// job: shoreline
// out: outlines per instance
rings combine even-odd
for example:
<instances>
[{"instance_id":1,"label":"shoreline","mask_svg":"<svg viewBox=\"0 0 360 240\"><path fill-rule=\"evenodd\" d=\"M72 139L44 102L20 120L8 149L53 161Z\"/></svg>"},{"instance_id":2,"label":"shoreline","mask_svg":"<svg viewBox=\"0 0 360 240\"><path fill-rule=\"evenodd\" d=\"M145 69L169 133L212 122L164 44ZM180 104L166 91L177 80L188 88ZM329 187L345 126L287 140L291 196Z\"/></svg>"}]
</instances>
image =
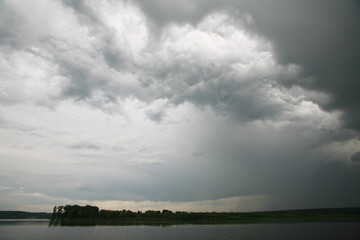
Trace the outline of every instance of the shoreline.
<instances>
[{"instance_id":1,"label":"shoreline","mask_svg":"<svg viewBox=\"0 0 360 240\"><path fill-rule=\"evenodd\" d=\"M126 220L108 219L88 219L90 220L82 219L64 219L57 222L49 220L49 226L135 226L139 225L156 226L188 225L214 225L237 224L273 224L280 223L278 224L291 223L299 223L332 222L360 222L360 216L355 216L353 217L313 217L291 218L287 217L271 218L257 218L245 219L223 220L216 220L202 219L191 221L166 220L164 219L130 219Z\"/></svg>"}]
</instances>

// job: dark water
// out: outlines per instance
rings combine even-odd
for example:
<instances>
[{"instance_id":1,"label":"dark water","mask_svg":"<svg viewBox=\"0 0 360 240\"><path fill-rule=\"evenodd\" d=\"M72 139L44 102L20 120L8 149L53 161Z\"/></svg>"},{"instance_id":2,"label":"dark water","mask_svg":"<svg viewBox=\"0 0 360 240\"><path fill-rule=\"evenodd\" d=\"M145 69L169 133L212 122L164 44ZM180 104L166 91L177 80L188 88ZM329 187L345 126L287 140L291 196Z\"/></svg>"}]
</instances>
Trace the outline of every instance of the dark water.
<instances>
[{"instance_id":1,"label":"dark water","mask_svg":"<svg viewBox=\"0 0 360 240\"><path fill-rule=\"evenodd\" d=\"M222 225L183 225L161 226L93 226L83 227L79 226L67 227L48 227L48 222L30 221L6 221L2 220L0 223L0 239L3 240L34 240L65 240L69 239L88 240L100 239L107 240L113 240L120 239L124 240L137 239L157 240L161 239L182 240L214 239L218 240L227 239L238 239L261 240L274 239L278 240L285 239L324 239L328 240L337 239L353 239L360 240L360 222L337 222L315 223L261 224L244 224Z\"/></svg>"}]
</instances>

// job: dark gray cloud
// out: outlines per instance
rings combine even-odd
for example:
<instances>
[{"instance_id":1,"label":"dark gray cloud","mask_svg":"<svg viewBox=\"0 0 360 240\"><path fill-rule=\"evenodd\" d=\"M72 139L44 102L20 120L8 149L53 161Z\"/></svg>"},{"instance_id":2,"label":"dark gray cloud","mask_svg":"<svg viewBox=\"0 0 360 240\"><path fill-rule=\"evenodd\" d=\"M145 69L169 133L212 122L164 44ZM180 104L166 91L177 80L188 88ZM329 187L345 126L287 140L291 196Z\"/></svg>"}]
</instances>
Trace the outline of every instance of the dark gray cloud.
<instances>
[{"instance_id":1,"label":"dark gray cloud","mask_svg":"<svg viewBox=\"0 0 360 240\"><path fill-rule=\"evenodd\" d=\"M160 122L162 121L164 117L164 113L162 112L148 111L146 114L151 120L156 122Z\"/></svg>"},{"instance_id":2,"label":"dark gray cloud","mask_svg":"<svg viewBox=\"0 0 360 240\"><path fill-rule=\"evenodd\" d=\"M329 111L335 109L344 111L343 118L346 126L352 128L360 130L360 114L357 106L360 101L359 94L358 95L360 72L358 67L360 48L358 43L360 40L360 18L359 11L360 7L358 1L318 1L309 3L302 1L295 1L283 2L275 1L275 5L270 0L264 8L267 12L256 9L250 11L260 31L272 40L276 49L278 59L282 62L291 62L296 63L303 67L303 75L314 77L315 80L305 84L296 82L292 84L298 84L304 87L317 90L328 93L334 98L331 101L321 106Z\"/></svg>"},{"instance_id":3,"label":"dark gray cloud","mask_svg":"<svg viewBox=\"0 0 360 240\"><path fill-rule=\"evenodd\" d=\"M300 64L304 78L308 77L315 78L310 81L288 80L279 82L285 86L296 85L330 94L333 100L325 103L318 102L325 110L340 110L344 112L343 119L346 127L360 130L360 115L358 105L360 99L358 94L360 73L358 65L360 52L360 30L359 26L360 20L359 11L360 7L358 1L351 0L347 1L322 1L306 2L299 0L287 1L273 0L260 3L249 1L236 1L230 0L220 1L173 1L167 2L157 0L149 1L138 1L149 18L154 20L158 25L165 25L171 22L189 22L196 24L203 16L216 9L235 9L241 12L250 14L255 22L256 30L269 39L275 47L277 59L284 64L291 63ZM177 9L176 14L168 10L174 7Z\"/></svg>"},{"instance_id":4,"label":"dark gray cloud","mask_svg":"<svg viewBox=\"0 0 360 240\"><path fill-rule=\"evenodd\" d=\"M174 22L182 23L193 22L200 20L203 16L209 9L202 1L187 1L189 0L181 1L177 0L171 1L153 0L151 1L141 0L136 0L140 5L149 18L154 22L156 26L162 26ZM213 4L209 2L210 8L211 8ZM172 10L176 9L176 11Z\"/></svg>"},{"instance_id":5,"label":"dark gray cloud","mask_svg":"<svg viewBox=\"0 0 360 240\"><path fill-rule=\"evenodd\" d=\"M83 142L84 143L80 143L72 145L71 144L71 148L76 149L85 149L98 150L102 148L102 147L96 144Z\"/></svg>"},{"instance_id":6,"label":"dark gray cloud","mask_svg":"<svg viewBox=\"0 0 360 240\"><path fill-rule=\"evenodd\" d=\"M354 162L360 162L360 151L355 153L351 156L350 160Z\"/></svg>"},{"instance_id":7,"label":"dark gray cloud","mask_svg":"<svg viewBox=\"0 0 360 240\"><path fill-rule=\"evenodd\" d=\"M335 202L338 206L345 205L357 205L360 199L360 195L356 189L359 187L358 183L360 180L359 174L360 168L359 166L354 166L350 164L345 164L337 162L323 162L318 165L311 180L311 187L308 196L310 199L312 196L315 204L317 201L317 205L326 204L329 206Z\"/></svg>"},{"instance_id":8,"label":"dark gray cloud","mask_svg":"<svg viewBox=\"0 0 360 240\"><path fill-rule=\"evenodd\" d=\"M304 169L311 172L306 176L290 177L291 174L298 174L298 172L288 172L287 169L283 169L278 173L282 175L282 180L288 182L288 184L281 186L276 186L277 190L275 194L272 194L271 209L284 209L289 208L291 201L292 208L311 208L351 206L357 206L360 199L360 196L356 190L358 188L359 174L360 168L338 162L323 162L313 167Z\"/></svg>"}]
</instances>

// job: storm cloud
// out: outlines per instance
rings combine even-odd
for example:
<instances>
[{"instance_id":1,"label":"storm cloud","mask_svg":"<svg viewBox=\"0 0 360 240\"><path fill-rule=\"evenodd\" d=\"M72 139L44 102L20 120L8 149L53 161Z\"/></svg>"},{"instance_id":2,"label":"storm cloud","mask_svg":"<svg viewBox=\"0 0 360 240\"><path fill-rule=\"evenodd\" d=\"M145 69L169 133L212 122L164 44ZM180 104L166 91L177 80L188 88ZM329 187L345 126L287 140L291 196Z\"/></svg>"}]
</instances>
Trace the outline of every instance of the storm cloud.
<instances>
[{"instance_id":1,"label":"storm cloud","mask_svg":"<svg viewBox=\"0 0 360 240\"><path fill-rule=\"evenodd\" d=\"M360 36L358 3L354 1L317 1L313 3L274 0L258 3L251 1L159 1L36 1L4 1L0 3L0 132L1 186L0 209L42 209L49 212L53 205L72 203L84 204L88 203L111 208L143 209L147 207L191 210L230 211L325 207L358 206L360 195L356 193L359 186L359 130L358 59Z\"/></svg>"},{"instance_id":2,"label":"storm cloud","mask_svg":"<svg viewBox=\"0 0 360 240\"><path fill-rule=\"evenodd\" d=\"M330 101L317 100L316 103L326 110L338 110L343 111L342 119L347 127L359 130L359 110L357 106L360 101L358 92L359 84L357 80L360 76L360 71L358 67L358 56L360 52L360 32L358 25L360 18L359 12L360 4L353 0L341 2L335 0L325 1L306 2L297 0L286 2L279 0L272 0L260 3L248 1L236 1L230 0L220 1L163 1L159 0L145 1L138 0L148 17L162 27L170 22L186 22L197 23L206 15L220 9L227 10L234 14L249 14L254 22L255 31L259 32L270 40L273 46L277 61L283 64L295 63L301 66L303 79L287 79L279 83L285 86L298 85L304 88L324 92L332 96ZM171 9L177 9L176 14L171 11L164 11L164 8Z\"/></svg>"}]
</instances>

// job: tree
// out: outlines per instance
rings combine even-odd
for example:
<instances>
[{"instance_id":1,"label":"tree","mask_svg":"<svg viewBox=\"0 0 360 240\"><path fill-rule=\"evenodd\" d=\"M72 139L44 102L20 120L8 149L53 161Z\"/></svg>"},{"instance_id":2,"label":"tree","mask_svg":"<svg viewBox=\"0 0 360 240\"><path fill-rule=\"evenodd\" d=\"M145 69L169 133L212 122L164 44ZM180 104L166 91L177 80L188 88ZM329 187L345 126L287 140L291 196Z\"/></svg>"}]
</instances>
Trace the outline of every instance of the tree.
<instances>
[{"instance_id":1,"label":"tree","mask_svg":"<svg viewBox=\"0 0 360 240\"><path fill-rule=\"evenodd\" d=\"M56 217L57 206L54 206L53 211L51 218L51 220L54 220Z\"/></svg>"},{"instance_id":2,"label":"tree","mask_svg":"<svg viewBox=\"0 0 360 240\"><path fill-rule=\"evenodd\" d=\"M62 206L58 206L57 209L57 219L61 219L62 218L63 210L64 207Z\"/></svg>"}]
</instances>

